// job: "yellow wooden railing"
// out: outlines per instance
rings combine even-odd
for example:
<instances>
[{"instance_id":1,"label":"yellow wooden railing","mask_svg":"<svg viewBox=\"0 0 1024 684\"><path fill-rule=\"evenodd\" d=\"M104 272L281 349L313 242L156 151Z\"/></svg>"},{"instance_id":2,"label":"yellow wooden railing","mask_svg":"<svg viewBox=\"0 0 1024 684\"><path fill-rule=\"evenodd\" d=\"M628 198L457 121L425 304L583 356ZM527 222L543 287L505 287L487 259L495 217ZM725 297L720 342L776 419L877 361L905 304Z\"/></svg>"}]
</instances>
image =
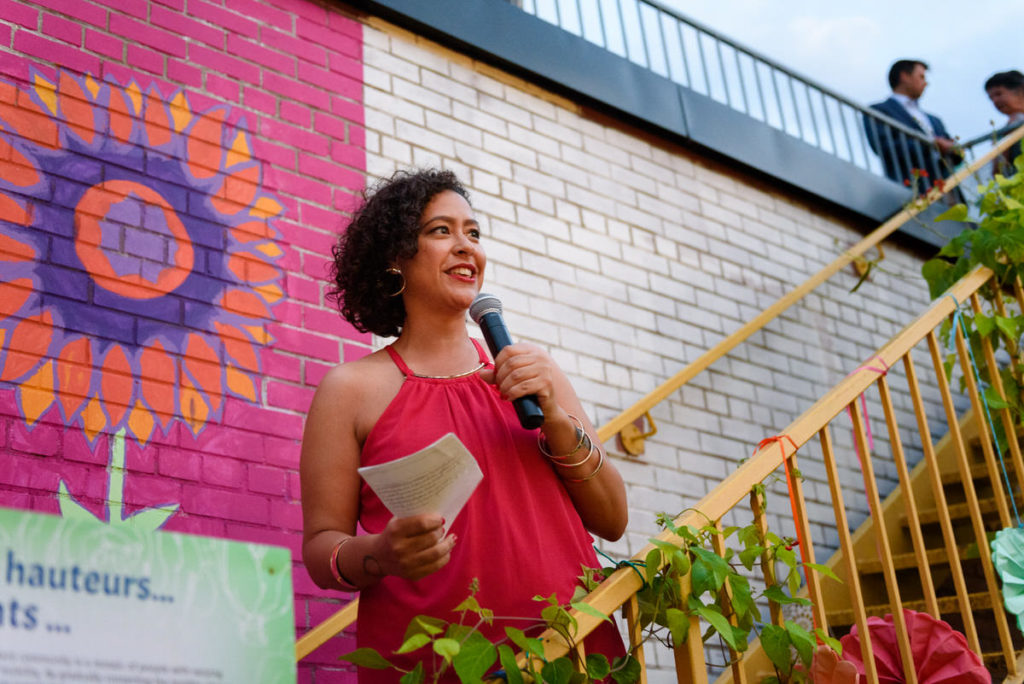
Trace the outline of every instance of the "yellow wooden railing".
<instances>
[{"instance_id":1,"label":"yellow wooden railing","mask_svg":"<svg viewBox=\"0 0 1024 684\"><path fill-rule=\"evenodd\" d=\"M607 441L753 334L833 275L860 257L926 208L929 202L922 201L909 205L805 282L781 298L632 406L598 429L601 441ZM749 494L751 487L764 479L781 465L783 455L776 443L758 452L703 499L696 508L701 512L682 515L678 524L703 524L704 516L717 521ZM854 416L860 416L860 410L853 402L874 380L862 372L842 382L784 432L800 447L820 431L827 466L832 456L827 424L843 407L850 406ZM618 571L585 599L590 605L608 616L622 607L629 625L629 633L638 639L636 592L642 587L639 577L633 571ZM296 640L296 657L300 660L356 621L357 604L355 600ZM698 639L689 639L677 657L680 682L706 681L703 653ZM922 321L940 320L952 310L952 300L944 299L938 301L924 316L878 353L888 362L908 358L906 350L896 354L896 349L908 342L907 330L924 330ZM986 165L1024 136L1023 127L1004 138L985 155L947 179L944 192L948 192ZM987 273L976 271L955 286L952 293L962 302L988 279ZM569 649L557 634L551 633L544 636L548 658L563 654ZM800 482L795 480L792 494L797 506L797 524L807 528ZM820 625L824 626L824 607L812 573L809 590L816 606ZM578 613L579 637L587 634L599 623L598 618ZM844 514L837 510L836 517L841 535L849 536ZM833 486L833 498L842 505L838 478ZM642 561L653 547L649 546L633 557ZM836 470L833 459L829 471L830 483ZM930 202L942 196L934 192L926 198ZM851 601L863 609L863 603L858 596ZM913 346L927 335L923 334L908 344ZM738 669L736 681L747 681ZM755 510L755 519L763 520L763 514ZM695 622L690 632L700 629ZM864 623L858 615L858 628ZM642 661L642 650L636 653Z\"/></svg>"}]
</instances>

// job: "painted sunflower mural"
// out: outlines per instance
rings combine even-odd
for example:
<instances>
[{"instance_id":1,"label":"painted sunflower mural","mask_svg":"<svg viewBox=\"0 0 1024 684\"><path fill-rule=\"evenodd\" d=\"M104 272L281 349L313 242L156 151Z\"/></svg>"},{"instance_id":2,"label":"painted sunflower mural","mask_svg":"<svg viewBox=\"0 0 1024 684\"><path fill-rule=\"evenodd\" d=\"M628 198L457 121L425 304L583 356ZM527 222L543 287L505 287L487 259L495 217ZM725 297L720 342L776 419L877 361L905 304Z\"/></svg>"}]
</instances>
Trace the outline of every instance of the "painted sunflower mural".
<instances>
[{"instance_id":1,"label":"painted sunflower mural","mask_svg":"<svg viewBox=\"0 0 1024 684\"><path fill-rule=\"evenodd\" d=\"M180 89L166 98L157 88L58 72L53 80L34 70L27 86L0 81L0 390L13 388L21 417L30 428L48 411L58 410L65 427L80 427L91 444L101 432L117 436L111 450L114 461L126 437L144 446L157 429L166 433L174 421L182 421L195 436L220 418L228 395L256 403L259 399L260 347L270 342L265 325L274 318L270 308L283 297L277 260L282 254L272 220L283 212L281 204L262 190L260 163L254 159L246 122L221 105L198 110Z\"/></svg>"}]
</instances>

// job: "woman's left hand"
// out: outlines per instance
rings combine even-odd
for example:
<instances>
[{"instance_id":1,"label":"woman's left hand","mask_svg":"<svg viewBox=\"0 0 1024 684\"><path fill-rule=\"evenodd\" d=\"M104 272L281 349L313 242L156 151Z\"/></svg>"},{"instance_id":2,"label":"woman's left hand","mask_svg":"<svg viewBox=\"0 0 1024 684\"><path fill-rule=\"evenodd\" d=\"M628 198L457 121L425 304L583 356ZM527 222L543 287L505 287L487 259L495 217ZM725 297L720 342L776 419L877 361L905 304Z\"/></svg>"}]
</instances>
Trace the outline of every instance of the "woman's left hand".
<instances>
[{"instance_id":1,"label":"woman's left hand","mask_svg":"<svg viewBox=\"0 0 1024 684\"><path fill-rule=\"evenodd\" d=\"M536 345L525 343L516 343L506 347L495 357L495 371L480 371L484 381L493 382L503 398L510 401L526 395L535 395L546 416L558 408L555 388L556 366L548 353Z\"/></svg>"}]
</instances>

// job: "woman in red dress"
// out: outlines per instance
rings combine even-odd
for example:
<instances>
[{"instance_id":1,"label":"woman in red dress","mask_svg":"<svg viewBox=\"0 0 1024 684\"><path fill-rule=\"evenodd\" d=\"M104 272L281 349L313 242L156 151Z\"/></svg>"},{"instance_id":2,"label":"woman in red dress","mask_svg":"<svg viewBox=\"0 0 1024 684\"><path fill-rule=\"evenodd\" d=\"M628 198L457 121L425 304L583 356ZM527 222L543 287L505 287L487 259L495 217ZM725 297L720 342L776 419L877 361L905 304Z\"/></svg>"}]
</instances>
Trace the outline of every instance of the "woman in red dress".
<instances>
[{"instance_id":1,"label":"woman in red dress","mask_svg":"<svg viewBox=\"0 0 1024 684\"><path fill-rule=\"evenodd\" d=\"M486 262L481 231L466 191L451 172L430 170L397 174L373 189L335 246L333 293L344 317L359 330L398 338L389 347L329 371L320 383L307 418L300 466L304 520L303 559L312 579L321 587L361 592L356 639L407 671L423 659L429 676L434 666L429 652L394 655L413 616L426 614L454 622L459 618L451 611L478 585L477 602L502 618L482 631L493 640L503 638L506 624L522 629L538 624L541 605L531 597L556 595L563 604L571 599L582 566L598 566L589 532L613 541L623 534L628 518L623 480L605 452L568 379L543 349L526 343L509 345L492 362L467 332L466 312L482 285ZM450 431L456 434L479 463L484 478L455 520L447 521L433 513L395 519L359 477L357 467L387 462L422 449ZM535 394L546 418L539 431L521 428L510 400ZM622 655L622 643L613 625L606 623L586 641L586 652ZM396 672L360 669L360 682L396 682Z\"/></svg>"}]
</instances>

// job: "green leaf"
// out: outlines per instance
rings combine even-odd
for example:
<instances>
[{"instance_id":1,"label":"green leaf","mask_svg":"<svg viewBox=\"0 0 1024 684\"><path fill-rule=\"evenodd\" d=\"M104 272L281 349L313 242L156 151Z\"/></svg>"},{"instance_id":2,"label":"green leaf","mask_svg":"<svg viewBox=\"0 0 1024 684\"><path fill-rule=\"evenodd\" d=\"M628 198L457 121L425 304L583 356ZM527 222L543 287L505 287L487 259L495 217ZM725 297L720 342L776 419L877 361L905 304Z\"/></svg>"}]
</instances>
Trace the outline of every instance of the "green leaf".
<instances>
[{"instance_id":1,"label":"green leaf","mask_svg":"<svg viewBox=\"0 0 1024 684\"><path fill-rule=\"evenodd\" d=\"M929 287L929 294L932 299L937 298L951 286L955 280L952 276L953 269L953 265L944 259L937 258L927 261L922 267L922 274Z\"/></svg>"},{"instance_id":2,"label":"green leaf","mask_svg":"<svg viewBox=\"0 0 1024 684\"><path fill-rule=\"evenodd\" d=\"M481 608L475 596L470 595L457 606L453 610L453 612L460 612L471 611L477 614L481 613Z\"/></svg>"},{"instance_id":3,"label":"green leaf","mask_svg":"<svg viewBox=\"0 0 1024 684\"><path fill-rule=\"evenodd\" d=\"M569 658L563 656L545 664L541 671L541 675L545 684L568 684L574 670L572 663Z\"/></svg>"},{"instance_id":4,"label":"green leaf","mask_svg":"<svg viewBox=\"0 0 1024 684\"><path fill-rule=\"evenodd\" d=\"M752 598L750 585L746 577L735 573L729 575L727 579L732 593L732 608L738 617L744 617L754 606L754 602Z\"/></svg>"},{"instance_id":5,"label":"green leaf","mask_svg":"<svg viewBox=\"0 0 1024 684\"><path fill-rule=\"evenodd\" d=\"M737 640L732 626L724 615L717 610L717 606L704 606L697 608L697 613L713 627L722 637L731 648L736 651L742 651L746 649L748 643Z\"/></svg>"},{"instance_id":6,"label":"green leaf","mask_svg":"<svg viewBox=\"0 0 1024 684\"><path fill-rule=\"evenodd\" d=\"M677 646L685 643L688 637L690 622L689 616L683 611L676 608L667 608L666 615L668 626L672 639L672 643Z\"/></svg>"},{"instance_id":7,"label":"green leaf","mask_svg":"<svg viewBox=\"0 0 1024 684\"><path fill-rule=\"evenodd\" d=\"M760 533L756 525L748 525L748 526L741 528L737 534L737 539L746 549L756 545L759 545L761 541Z\"/></svg>"},{"instance_id":8,"label":"green leaf","mask_svg":"<svg viewBox=\"0 0 1024 684\"><path fill-rule=\"evenodd\" d=\"M786 620L784 624L787 632L793 645L796 649L801 660L805 666L810 666L814 651L816 646L816 642L813 635L802 627L790 620Z\"/></svg>"},{"instance_id":9,"label":"green leaf","mask_svg":"<svg viewBox=\"0 0 1024 684\"><path fill-rule=\"evenodd\" d=\"M672 569L679 577L685 576L689 572L691 565L688 555L682 549L676 549L670 557Z\"/></svg>"},{"instance_id":10,"label":"green leaf","mask_svg":"<svg viewBox=\"0 0 1024 684\"><path fill-rule=\"evenodd\" d=\"M994 316L995 324L999 329L1008 339L1016 341L1020 338L1016 319L1013 317L1005 317L997 315Z\"/></svg>"},{"instance_id":11,"label":"green leaf","mask_svg":"<svg viewBox=\"0 0 1024 684\"><path fill-rule=\"evenodd\" d=\"M539 655L543 655L544 651L543 645L540 639L536 638L527 637L523 631L516 628L506 626L505 633L513 643L528 654Z\"/></svg>"},{"instance_id":12,"label":"green leaf","mask_svg":"<svg viewBox=\"0 0 1024 684\"><path fill-rule=\"evenodd\" d=\"M640 679L641 673L641 667L638 661L631 655L618 658L613 662L611 676L614 681L618 684L632 684Z\"/></svg>"},{"instance_id":13,"label":"green leaf","mask_svg":"<svg viewBox=\"0 0 1024 684\"><path fill-rule=\"evenodd\" d=\"M802 597L793 597L784 593L781 587L777 585L770 586L763 592L763 596L780 604L788 604L811 605L810 600Z\"/></svg>"},{"instance_id":14,"label":"green leaf","mask_svg":"<svg viewBox=\"0 0 1024 684\"><path fill-rule=\"evenodd\" d=\"M765 551L765 547L758 545L747 548L739 553L739 558L744 567L748 570L752 570L754 565L760 558Z\"/></svg>"},{"instance_id":15,"label":"green leaf","mask_svg":"<svg viewBox=\"0 0 1024 684\"><path fill-rule=\"evenodd\" d=\"M602 654L590 654L586 656L586 669L588 677L593 680L599 681L605 679L610 672L611 666L606 656Z\"/></svg>"},{"instance_id":16,"label":"green leaf","mask_svg":"<svg viewBox=\"0 0 1024 684\"><path fill-rule=\"evenodd\" d=\"M421 661L416 663L414 669L408 672L399 679L400 684L421 684L425 681L425 676L423 662Z\"/></svg>"},{"instance_id":17,"label":"green leaf","mask_svg":"<svg viewBox=\"0 0 1024 684\"><path fill-rule=\"evenodd\" d=\"M372 669L388 669L393 668L392 664L381 656L375 649L363 647L343 655L338 658L356 665Z\"/></svg>"},{"instance_id":18,"label":"green leaf","mask_svg":"<svg viewBox=\"0 0 1024 684\"><path fill-rule=\"evenodd\" d=\"M788 674L792 668L790 649L791 642L790 637L786 629L773 624L764 626L761 633L760 642L763 650L778 670L784 674Z\"/></svg>"},{"instance_id":19,"label":"green leaf","mask_svg":"<svg viewBox=\"0 0 1024 684\"><path fill-rule=\"evenodd\" d=\"M523 678L522 673L519 669L514 652L507 644L500 644L497 648L501 665L505 673L508 684L523 684Z\"/></svg>"},{"instance_id":20,"label":"green leaf","mask_svg":"<svg viewBox=\"0 0 1024 684\"><path fill-rule=\"evenodd\" d=\"M419 633L418 634L414 634L405 640L399 648L393 653L398 654L402 654L417 650L430 642L431 638L428 634Z\"/></svg>"},{"instance_id":21,"label":"green leaf","mask_svg":"<svg viewBox=\"0 0 1024 684\"><path fill-rule=\"evenodd\" d=\"M552 593L550 596L546 597L540 595L536 595L532 597L532 601L542 602L546 602L551 605L556 606L560 604L560 602L556 594Z\"/></svg>"},{"instance_id":22,"label":"green leaf","mask_svg":"<svg viewBox=\"0 0 1024 684\"><path fill-rule=\"evenodd\" d=\"M984 391L985 400L990 409L996 410L1008 408L1012 408L1012 405L1000 397L995 387L989 386Z\"/></svg>"},{"instance_id":23,"label":"green leaf","mask_svg":"<svg viewBox=\"0 0 1024 684\"><path fill-rule=\"evenodd\" d=\"M707 592L716 592L721 586L715 586L714 573L711 567L701 559L696 559L691 568L691 596L700 596Z\"/></svg>"},{"instance_id":24,"label":"green leaf","mask_svg":"<svg viewBox=\"0 0 1024 684\"><path fill-rule=\"evenodd\" d=\"M611 618L589 604L581 601L570 603L570 606L581 613L596 617L608 622L612 622Z\"/></svg>"},{"instance_id":25,"label":"green leaf","mask_svg":"<svg viewBox=\"0 0 1024 684\"><path fill-rule=\"evenodd\" d=\"M935 222L944 221L951 221L966 222L968 219L968 211L965 204L957 204L941 214L934 219Z\"/></svg>"},{"instance_id":26,"label":"green leaf","mask_svg":"<svg viewBox=\"0 0 1024 684\"><path fill-rule=\"evenodd\" d=\"M434 652L443 657L445 661L449 662L460 653L461 647L457 640L449 638L439 638L433 642L433 648Z\"/></svg>"},{"instance_id":27,"label":"green leaf","mask_svg":"<svg viewBox=\"0 0 1024 684\"><path fill-rule=\"evenodd\" d=\"M659 571L662 559L662 555L660 550L656 548L651 550L645 557L645 573L648 582L651 582Z\"/></svg>"},{"instance_id":28,"label":"green leaf","mask_svg":"<svg viewBox=\"0 0 1024 684\"><path fill-rule=\"evenodd\" d=\"M803 563L804 567L816 571L816 572L837 582L842 583L843 581L827 566L815 563Z\"/></svg>"},{"instance_id":29,"label":"green leaf","mask_svg":"<svg viewBox=\"0 0 1024 684\"><path fill-rule=\"evenodd\" d=\"M490 669L497 657L497 652L493 644L479 632L474 632L462 644L460 650L453 660L453 666L462 684L477 684Z\"/></svg>"},{"instance_id":30,"label":"green leaf","mask_svg":"<svg viewBox=\"0 0 1024 684\"><path fill-rule=\"evenodd\" d=\"M698 558L709 566L713 574L715 587L716 590L720 589L724 583L726 578L730 574L731 569L726 560L714 553L702 548L695 547L691 549Z\"/></svg>"},{"instance_id":31,"label":"green leaf","mask_svg":"<svg viewBox=\"0 0 1024 684\"><path fill-rule=\"evenodd\" d=\"M429 616L423 615L418 615L411 620L406 630L404 640L408 640L413 634L426 634L432 636L437 636L443 632L447 623L443 620Z\"/></svg>"},{"instance_id":32,"label":"green leaf","mask_svg":"<svg viewBox=\"0 0 1024 684\"><path fill-rule=\"evenodd\" d=\"M841 656L842 654L842 645L840 641L827 633L821 628L819 627L814 629L814 634L825 644L835 651Z\"/></svg>"},{"instance_id":33,"label":"green leaf","mask_svg":"<svg viewBox=\"0 0 1024 684\"><path fill-rule=\"evenodd\" d=\"M981 337L988 337L996 328L996 323L995 318L979 313L974 318L975 327Z\"/></svg>"}]
</instances>

